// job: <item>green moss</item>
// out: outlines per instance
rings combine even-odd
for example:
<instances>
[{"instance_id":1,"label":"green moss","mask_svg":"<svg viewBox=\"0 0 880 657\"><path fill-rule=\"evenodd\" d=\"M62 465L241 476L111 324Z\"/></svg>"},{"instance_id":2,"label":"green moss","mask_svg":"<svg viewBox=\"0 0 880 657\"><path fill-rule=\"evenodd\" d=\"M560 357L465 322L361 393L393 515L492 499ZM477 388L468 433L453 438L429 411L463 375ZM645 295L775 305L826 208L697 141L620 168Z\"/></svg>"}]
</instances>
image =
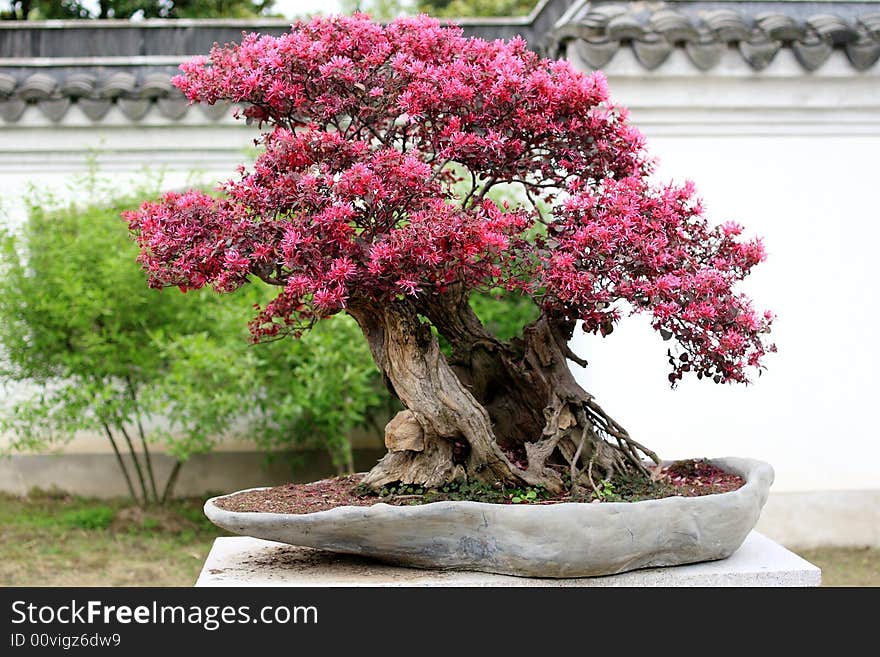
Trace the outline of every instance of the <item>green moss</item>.
<instances>
[{"instance_id":1,"label":"green moss","mask_svg":"<svg viewBox=\"0 0 880 657\"><path fill-rule=\"evenodd\" d=\"M378 493L363 485L356 486L352 492L359 497L377 497L377 501L402 502L409 504L424 504L443 501L472 501L501 504L511 503L516 504L531 503L553 499L551 495L542 487L515 487L493 486L477 482L453 482L436 489L426 489L420 486L399 484L383 487Z\"/></svg>"}]
</instances>

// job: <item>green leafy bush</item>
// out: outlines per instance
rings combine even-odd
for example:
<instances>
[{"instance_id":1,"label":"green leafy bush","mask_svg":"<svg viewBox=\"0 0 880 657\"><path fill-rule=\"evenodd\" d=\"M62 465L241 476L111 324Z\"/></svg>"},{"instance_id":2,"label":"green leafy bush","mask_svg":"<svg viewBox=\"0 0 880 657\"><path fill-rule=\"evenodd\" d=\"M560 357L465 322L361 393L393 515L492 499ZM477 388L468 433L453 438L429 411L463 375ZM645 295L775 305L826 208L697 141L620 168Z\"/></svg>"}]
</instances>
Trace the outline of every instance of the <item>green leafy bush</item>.
<instances>
[{"instance_id":1,"label":"green leafy bush","mask_svg":"<svg viewBox=\"0 0 880 657\"><path fill-rule=\"evenodd\" d=\"M202 294L198 303L183 303L175 292L161 295L143 288L143 277L133 260L134 255L117 215L127 205L123 202L86 208L60 207L48 197L31 199L28 219L20 231L0 231L0 349L3 355L0 373L4 380L29 384L33 394L12 403L0 421L0 428L13 436L8 449L41 449L70 440L76 431L89 430L103 432L113 446L133 497L137 497L121 456L120 444L126 444L140 484L142 501L159 498L143 425L148 409L142 408L141 393L146 387L158 385L168 364L159 350L151 347L148 330L165 327L179 333L210 328L205 310L214 300ZM145 456L142 464L135 456L135 433Z\"/></svg>"},{"instance_id":2,"label":"green leafy bush","mask_svg":"<svg viewBox=\"0 0 880 657\"><path fill-rule=\"evenodd\" d=\"M382 384L361 333L352 319L341 315L325 320L306 337L249 345L241 330L242 305L252 305L267 301L271 293L258 282L236 293L237 302L216 310L215 336L208 332L153 337L172 363L163 384L148 392L152 405L165 406L173 419L169 431L177 430L180 437L168 441L172 451L199 449L210 444L213 436L223 431L243 432L267 453L284 453L293 448L326 449L339 472L351 472L353 465L350 436L357 427L365 426L378 416L388 417L396 407Z\"/></svg>"},{"instance_id":3,"label":"green leafy bush","mask_svg":"<svg viewBox=\"0 0 880 657\"><path fill-rule=\"evenodd\" d=\"M49 197L31 201L28 219L20 230L0 229L0 378L6 383L16 383L28 393L0 405L0 430L10 436L5 451L44 450L69 442L77 431L101 432L110 441L134 499L163 502L171 493L182 463L193 454L209 452L222 434L250 438L262 449L278 451L299 447L326 447L340 471L351 469L350 431L390 403L359 331L347 317L327 322L306 339L251 346L239 320L244 308L264 300L267 291L254 285L234 295L236 302L219 304L213 291L189 292L186 301L177 289L149 290L119 212L135 204L125 199L86 207L60 206ZM178 462L162 490L154 475L149 445L161 440ZM129 468L121 455L129 451Z\"/></svg>"}]
</instances>

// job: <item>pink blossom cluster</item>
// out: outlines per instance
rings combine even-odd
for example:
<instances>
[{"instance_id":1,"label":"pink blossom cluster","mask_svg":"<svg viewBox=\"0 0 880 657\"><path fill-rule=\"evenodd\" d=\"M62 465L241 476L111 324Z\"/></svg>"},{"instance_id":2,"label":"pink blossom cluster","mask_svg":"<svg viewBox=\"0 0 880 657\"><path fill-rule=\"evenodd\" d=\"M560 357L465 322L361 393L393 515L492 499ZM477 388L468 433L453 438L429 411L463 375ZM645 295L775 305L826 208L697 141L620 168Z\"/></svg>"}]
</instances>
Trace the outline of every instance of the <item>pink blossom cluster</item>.
<instances>
[{"instance_id":1,"label":"pink blossom cluster","mask_svg":"<svg viewBox=\"0 0 880 657\"><path fill-rule=\"evenodd\" d=\"M746 297L733 289L766 256L761 240L736 241L742 229L735 223L713 228L705 219L691 184L654 188L642 177L632 177L619 180L606 179L596 188L574 185L571 196L557 210L557 220L551 227L556 246L542 272L544 304L557 307L582 320L584 330L608 334L620 316L619 302L627 302L633 313L651 312L653 326L667 339L674 337L682 351L675 357L670 350L671 381L674 385L686 371L713 378L716 382L745 381L747 368L760 366L762 356L776 347L764 344L763 335L769 332L772 316L768 311L759 315Z\"/></svg>"},{"instance_id":2,"label":"pink blossom cluster","mask_svg":"<svg viewBox=\"0 0 880 657\"><path fill-rule=\"evenodd\" d=\"M232 291L254 276L280 287L279 296L261 310L251 326L255 339L305 330L314 320L339 312L355 301L380 304L396 297L443 293L452 283L473 290L502 286L532 296L546 311L584 320L585 329L608 333L619 315L618 301L652 313L656 329L676 337L684 351L674 365L673 381L689 370L721 380L744 380L746 367L759 366L770 316L758 317L733 287L764 256L760 241L738 242L739 226L709 227L689 186L652 189L646 181L652 170L639 132L628 123L626 110L611 103L602 74L583 75L566 62L541 59L521 39L488 41L464 37L460 29L423 16L381 25L358 13L297 23L281 37L245 35L241 43L214 47L209 55L186 62L174 82L193 102L242 104L244 115L262 126L261 152L253 166L221 186L218 197L202 193L169 194L126 215L152 285ZM488 192L502 183L520 186L527 201L511 206L494 202ZM543 201L556 207L547 218L538 209Z\"/></svg>"}]
</instances>

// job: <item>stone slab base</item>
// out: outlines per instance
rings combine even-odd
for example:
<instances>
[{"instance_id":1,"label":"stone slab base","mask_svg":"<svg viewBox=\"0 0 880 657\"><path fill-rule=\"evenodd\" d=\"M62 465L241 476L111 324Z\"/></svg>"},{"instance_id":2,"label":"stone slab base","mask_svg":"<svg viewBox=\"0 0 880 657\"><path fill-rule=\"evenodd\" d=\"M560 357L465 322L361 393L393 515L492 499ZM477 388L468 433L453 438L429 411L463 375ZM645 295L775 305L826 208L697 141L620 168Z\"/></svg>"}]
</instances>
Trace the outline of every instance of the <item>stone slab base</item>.
<instances>
[{"instance_id":1,"label":"stone slab base","mask_svg":"<svg viewBox=\"0 0 880 657\"><path fill-rule=\"evenodd\" d=\"M820 569L760 533L752 531L734 555L724 560L673 567L646 569L605 577L566 579L525 578L476 572L423 570L387 565L365 558L299 547L247 537L217 537L195 586L199 587L224 586L356 587L363 586L423 586L446 587L516 586L603 587L688 586L727 587L772 586L796 587L817 586L822 582Z\"/></svg>"}]
</instances>

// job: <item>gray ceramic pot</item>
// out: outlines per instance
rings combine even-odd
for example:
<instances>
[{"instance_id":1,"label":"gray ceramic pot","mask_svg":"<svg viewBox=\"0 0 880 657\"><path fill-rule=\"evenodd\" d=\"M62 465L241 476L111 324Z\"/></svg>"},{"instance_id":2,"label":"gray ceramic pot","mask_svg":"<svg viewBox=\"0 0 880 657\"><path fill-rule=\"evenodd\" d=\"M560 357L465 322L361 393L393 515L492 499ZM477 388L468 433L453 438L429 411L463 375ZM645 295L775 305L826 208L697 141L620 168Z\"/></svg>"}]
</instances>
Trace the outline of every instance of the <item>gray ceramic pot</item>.
<instances>
[{"instance_id":1,"label":"gray ceramic pot","mask_svg":"<svg viewBox=\"0 0 880 657\"><path fill-rule=\"evenodd\" d=\"M371 557L397 564L424 568L471 570L520 576L565 578L607 575L641 568L673 565L721 559L733 554L756 524L774 478L773 469L767 463L743 458L712 459L716 466L743 477L747 483L736 491L700 497L675 497L631 503L563 503L551 505L503 505L464 501L447 501L414 506L393 506L382 503L367 507L348 506L307 514L288 514L227 511L216 506L214 497L205 504L205 513L214 524L234 533L285 543Z\"/></svg>"}]
</instances>

